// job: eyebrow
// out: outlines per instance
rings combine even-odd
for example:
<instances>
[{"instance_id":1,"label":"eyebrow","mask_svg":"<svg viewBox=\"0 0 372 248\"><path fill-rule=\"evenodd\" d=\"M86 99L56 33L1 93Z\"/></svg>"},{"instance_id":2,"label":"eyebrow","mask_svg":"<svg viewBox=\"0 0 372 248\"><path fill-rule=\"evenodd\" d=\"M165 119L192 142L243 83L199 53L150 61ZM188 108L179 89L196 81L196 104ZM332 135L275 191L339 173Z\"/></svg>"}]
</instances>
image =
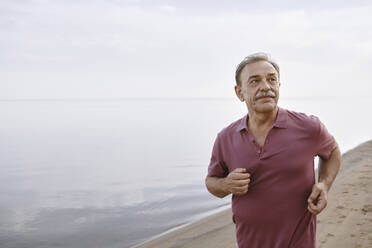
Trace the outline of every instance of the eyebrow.
<instances>
[{"instance_id":1,"label":"eyebrow","mask_svg":"<svg viewBox=\"0 0 372 248\"><path fill-rule=\"evenodd\" d=\"M253 75L249 77L247 81L249 81L253 78L259 78L262 76L258 75ZM267 76L277 76L277 74L275 73L268 73Z\"/></svg>"},{"instance_id":2,"label":"eyebrow","mask_svg":"<svg viewBox=\"0 0 372 248\"><path fill-rule=\"evenodd\" d=\"M253 75L249 77L247 81L249 81L253 78L258 78L261 76L259 75Z\"/></svg>"}]
</instances>

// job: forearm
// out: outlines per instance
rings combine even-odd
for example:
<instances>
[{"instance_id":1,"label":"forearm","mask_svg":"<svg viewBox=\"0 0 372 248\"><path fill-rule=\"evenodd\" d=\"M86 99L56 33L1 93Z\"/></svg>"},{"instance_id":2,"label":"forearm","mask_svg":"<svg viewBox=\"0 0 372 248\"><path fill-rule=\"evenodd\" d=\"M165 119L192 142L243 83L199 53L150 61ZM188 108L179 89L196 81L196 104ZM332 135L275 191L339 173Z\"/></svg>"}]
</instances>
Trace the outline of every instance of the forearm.
<instances>
[{"instance_id":1,"label":"forearm","mask_svg":"<svg viewBox=\"0 0 372 248\"><path fill-rule=\"evenodd\" d=\"M317 182L322 183L326 186L326 190L329 191L329 188L330 190L332 184L336 177L341 165L341 154L338 145L332 152L329 159L328 160L324 160L321 158L319 158L319 167L318 165L319 171L319 178Z\"/></svg>"},{"instance_id":2,"label":"forearm","mask_svg":"<svg viewBox=\"0 0 372 248\"><path fill-rule=\"evenodd\" d=\"M205 180L205 183L207 188L210 193L217 197L222 198L226 196L231 193L227 190L225 183L225 178L211 177L207 176Z\"/></svg>"}]
</instances>

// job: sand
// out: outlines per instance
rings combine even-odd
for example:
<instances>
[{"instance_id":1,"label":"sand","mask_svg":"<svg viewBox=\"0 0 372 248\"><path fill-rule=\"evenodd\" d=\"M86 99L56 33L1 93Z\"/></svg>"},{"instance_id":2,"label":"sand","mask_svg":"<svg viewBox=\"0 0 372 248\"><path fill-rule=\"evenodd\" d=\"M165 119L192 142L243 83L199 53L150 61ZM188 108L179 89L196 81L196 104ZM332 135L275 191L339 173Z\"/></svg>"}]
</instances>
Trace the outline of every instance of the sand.
<instances>
[{"instance_id":1,"label":"sand","mask_svg":"<svg viewBox=\"0 0 372 248\"><path fill-rule=\"evenodd\" d=\"M368 141L342 155L342 167L328 195L328 206L322 213L318 215L317 234L317 248L347 248L372 247L372 141ZM142 248L198 248L202 247L209 248L236 248L235 233L231 217L231 208L220 213L216 214L152 240L143 245L136 246Z\"/></svg>"}]
</instances>

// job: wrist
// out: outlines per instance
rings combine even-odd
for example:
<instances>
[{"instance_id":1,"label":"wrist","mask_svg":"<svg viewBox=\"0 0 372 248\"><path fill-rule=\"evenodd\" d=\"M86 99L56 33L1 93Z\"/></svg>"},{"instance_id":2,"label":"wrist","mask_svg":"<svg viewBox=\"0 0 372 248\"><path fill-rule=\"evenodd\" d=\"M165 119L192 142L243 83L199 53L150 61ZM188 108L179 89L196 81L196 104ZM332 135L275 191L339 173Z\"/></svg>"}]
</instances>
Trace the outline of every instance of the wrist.
<instances>
[{"instance_id":1,"label":"wrist","mask_svg":"<svg viewBox=\"0 0 372 248\"><path fill-rule=\"evenodd\" d=\"M320 180L318 183L318 185L322 188L328 193L329 189L330 189L330 185L325 181Z\"/></svg>"},{"instance_id":2,"label":"wrist","mask_svg":"<svg viewBox=\"0 0 372 248\"><path fill-rule=\"evenodd\" d=\"M231 192L228 185L226 176L225 178L223 178L221 179L222 191L227 194L230 194Z\"/></svg>"}]
</instances>

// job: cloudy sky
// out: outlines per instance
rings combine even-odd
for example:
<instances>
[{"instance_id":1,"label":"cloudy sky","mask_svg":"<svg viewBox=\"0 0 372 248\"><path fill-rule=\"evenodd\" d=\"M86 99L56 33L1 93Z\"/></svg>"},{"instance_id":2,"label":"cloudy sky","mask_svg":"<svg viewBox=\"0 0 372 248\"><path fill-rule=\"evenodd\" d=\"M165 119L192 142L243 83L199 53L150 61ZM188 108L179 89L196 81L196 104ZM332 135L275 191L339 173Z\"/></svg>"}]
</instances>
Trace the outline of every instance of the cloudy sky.
<instances>
[{"instance_id":1,"label":"cloudy sky","mask_svg":"<svg viewBox=\"0 0 372 248\"><path fill-rule=\"evenodd\" d=\"M372 70L372 1L319 1L257 1L236 1L126 0L0 0L0 99L144 97L233 97L234 73L236 65L248 54L259 51L269 52L282 68L281 96L372 96L372 79L368 73Z\"/></svg>"}]
</instances>

